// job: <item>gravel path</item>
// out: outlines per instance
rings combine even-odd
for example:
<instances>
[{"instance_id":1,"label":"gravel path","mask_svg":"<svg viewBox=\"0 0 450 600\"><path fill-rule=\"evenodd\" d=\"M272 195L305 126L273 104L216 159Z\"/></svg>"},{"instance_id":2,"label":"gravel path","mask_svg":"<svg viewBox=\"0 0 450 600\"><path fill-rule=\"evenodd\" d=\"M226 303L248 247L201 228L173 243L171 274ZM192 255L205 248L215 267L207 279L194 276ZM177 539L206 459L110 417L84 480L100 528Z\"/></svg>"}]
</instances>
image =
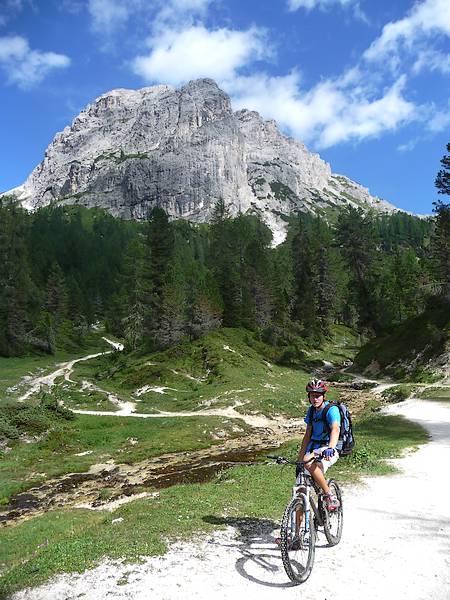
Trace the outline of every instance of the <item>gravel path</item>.
<instances>
[{"instance_id":1,"label":"gravel path","mask_svg":"<svg viewBox=\"0 0 450 600\"><path fill-rule=\"evenodd\" d=\"M431 442L396 462L403 471L400 475L367 479L364 486L344 493L345 517L343 538L339 546L327 549L324 537L319 536L313 573L306 583L298 587L290 587L273 540L276 523L255 519L222 520L230 526L207 539L173 545L165 556L148 559L138 565L125 565L108 561L96 568L81 574L58 576L48 585L14 594L13 600L142 600L150 598L154 600L234 600L243 596L248 600L261 600L279 598L306 600L369 600L393 598L397 600L447 600L449 596L449 512L445 481L440 483L441 472L447 472L450 459L450 405L413 399L390 407L388 412L403 414L427 427L432 436Z\"/></svg>"}]
</instances>

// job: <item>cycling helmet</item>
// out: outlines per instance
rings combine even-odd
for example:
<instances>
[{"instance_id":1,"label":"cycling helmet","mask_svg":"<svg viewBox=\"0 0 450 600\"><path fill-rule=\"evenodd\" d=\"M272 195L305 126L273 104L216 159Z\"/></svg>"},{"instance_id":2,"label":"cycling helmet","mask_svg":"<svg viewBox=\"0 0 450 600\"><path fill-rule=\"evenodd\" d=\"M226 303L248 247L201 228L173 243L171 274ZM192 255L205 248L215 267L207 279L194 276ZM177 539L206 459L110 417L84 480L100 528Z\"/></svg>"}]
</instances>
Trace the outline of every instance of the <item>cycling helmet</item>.
<instances>
[{"instance_id":1,"label":"cycling helmet","mask_svg":"<svg viewBox=\"0 0 450 600\"><path fill-rule=\"evenodd\" d=\"M306 384L306 389L307 393L312 392L324 393L328 391L328 388L326 384L323 380L318 379L314 379L310 381Z\"/></svg>"}]
</instances>

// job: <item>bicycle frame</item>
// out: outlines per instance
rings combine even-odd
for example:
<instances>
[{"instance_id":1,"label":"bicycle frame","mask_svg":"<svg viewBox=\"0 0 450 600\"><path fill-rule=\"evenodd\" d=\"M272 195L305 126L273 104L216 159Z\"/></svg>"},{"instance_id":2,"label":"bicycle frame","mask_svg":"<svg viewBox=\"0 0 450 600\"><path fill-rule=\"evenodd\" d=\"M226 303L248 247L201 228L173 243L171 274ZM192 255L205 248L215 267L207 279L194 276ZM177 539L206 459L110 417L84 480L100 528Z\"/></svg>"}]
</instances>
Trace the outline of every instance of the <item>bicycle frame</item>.
<instances>
[{"instance_id":1,"label":"bicycle frame","mask_svg":"<svg viewBox=\"0 0 450 600\"><path fill-rule=\"evenodd\" d=\"M319 507L319 499L322 492L312 477L312 476L306 473L304 463L297 463L299 470L295 484L292 489L292 499L303 497L306 510L305 521L306 530L309 530L309 520L311 516L310 507L312 510L318 526L323 526L326 515L325 511L321 511ZM317 505L311 494L311 489L313 489L317 496L318 500Z\"/></svg>"},{"instance_id":2,"label":"bicycle frame","mask_svg":"<svg viewBox=\"0 0 450 600\"><path fill-rule=\"evenodd\" d=\"M328 519L328 515L327 511L323 509L321 501L322 491L310 474L305 472L305 465L313 461L320 462L321 458L315 456L308 461L302 462L291 461L283 457L275 456L269 456L267 457L276 460L278 464L289 464L296 465L299 470L295 484L292 489L292 499L302 498L306 507L306 521L305 525L307 530L309 530L309 521L311 514L310 508L312 509L317 525L323 527L325 523ZM312 487L317 496L317 504L310 493Z\"/></svg>"}]
</instances>

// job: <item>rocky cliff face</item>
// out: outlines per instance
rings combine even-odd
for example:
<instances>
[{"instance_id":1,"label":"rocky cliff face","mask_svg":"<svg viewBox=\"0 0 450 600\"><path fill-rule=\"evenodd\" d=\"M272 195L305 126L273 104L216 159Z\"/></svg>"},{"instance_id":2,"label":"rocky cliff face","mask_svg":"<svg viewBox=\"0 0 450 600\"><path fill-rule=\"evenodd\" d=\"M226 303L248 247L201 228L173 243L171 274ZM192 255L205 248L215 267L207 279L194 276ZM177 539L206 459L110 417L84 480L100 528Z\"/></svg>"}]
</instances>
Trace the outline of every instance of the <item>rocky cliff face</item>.
<instances>
[{"instance_id":1,"label":"rocky cliff face","mask_svg":"<svg viewBox=\"0 0 450 600\"><path fill-rule=\"evenodd\" d=\"M280 242L284 236L286 216L302 210L317 214L349 204L393 212L394 207L370 195L367 189L342 176L332 174L329 165L306 149L304 145L280 133L274 121L264 121L258 113L244 110L233 113L229 97L210 79L201 79L189 83L178 90L165 85L133 90L118 89L104 94L77 116L70 127L57 134L45 153L44 159L34 170L23 185L12 191L28 209L32 209L52 203L100 206L121 217L139 219L145 218L150 208L158 204L173 218L182 218L197 222L208 221L217 199L223 198L232 214L239 212L259 214L274 232L274 242Z\"/></svg>"}]
</instances>

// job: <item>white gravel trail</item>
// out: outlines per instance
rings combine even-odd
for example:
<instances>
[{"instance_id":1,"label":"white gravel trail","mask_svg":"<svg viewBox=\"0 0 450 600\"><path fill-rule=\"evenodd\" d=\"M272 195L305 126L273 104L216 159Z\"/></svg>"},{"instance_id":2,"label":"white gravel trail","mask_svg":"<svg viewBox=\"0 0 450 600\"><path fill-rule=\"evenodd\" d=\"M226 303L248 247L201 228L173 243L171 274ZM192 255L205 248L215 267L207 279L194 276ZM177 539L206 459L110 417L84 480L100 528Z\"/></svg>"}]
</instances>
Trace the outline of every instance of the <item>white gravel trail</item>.
<instances>
[{"instance_id":1,"label":"white gravel trail","mask_svg":"<svg viewBox=\"0 0 450 600\"><path fill-rule=\"evenodd\" d=\"M99 356L109 354L113 351L105 351L92 354L63 363L60 363L55 371L43 376L26 376L21 383L29 386L27 391L18 398L18 402L23 402L29 398L32 395L39 392L44 387L53 387L57 378L62 377L67 381L71 381L70 376L73 370L74 365L80 362L86 361ZM122 351L124 347L121 343L115 342L103 336L103 339L112 346L113 346L114 350Z\"/></svg>"},{"instance_id":2,"label":"white gravel trail","mask_svg":"<svg viewBox=\"0 0 450 600\"><path fill-rule=\"evenodd\" d=\"M140 564L124 564L108 561L85 573L60 575L47 585L15 594L13 600L142 600L150 598L154 600L235 600L243 596L248 600L273 600L279 598L302 600L374 600L394 598L398 600L449 600L449 495L447 475L450 458L450 405L413 399L390 407L389 412L404 415L424 425L432 435L431 442L396 462L403 472L394 476L365 479L365 485L356 490L346 489L344 495L344 532L340 545L328 549L323 534L319 536L314 569L308 581L299 587L290 586L282 567L280 557L273 540L275 524L261 519L240 519L226 529L206 538L173 545L165 556L146 559Z\"/></svg>"}]
</instances>

